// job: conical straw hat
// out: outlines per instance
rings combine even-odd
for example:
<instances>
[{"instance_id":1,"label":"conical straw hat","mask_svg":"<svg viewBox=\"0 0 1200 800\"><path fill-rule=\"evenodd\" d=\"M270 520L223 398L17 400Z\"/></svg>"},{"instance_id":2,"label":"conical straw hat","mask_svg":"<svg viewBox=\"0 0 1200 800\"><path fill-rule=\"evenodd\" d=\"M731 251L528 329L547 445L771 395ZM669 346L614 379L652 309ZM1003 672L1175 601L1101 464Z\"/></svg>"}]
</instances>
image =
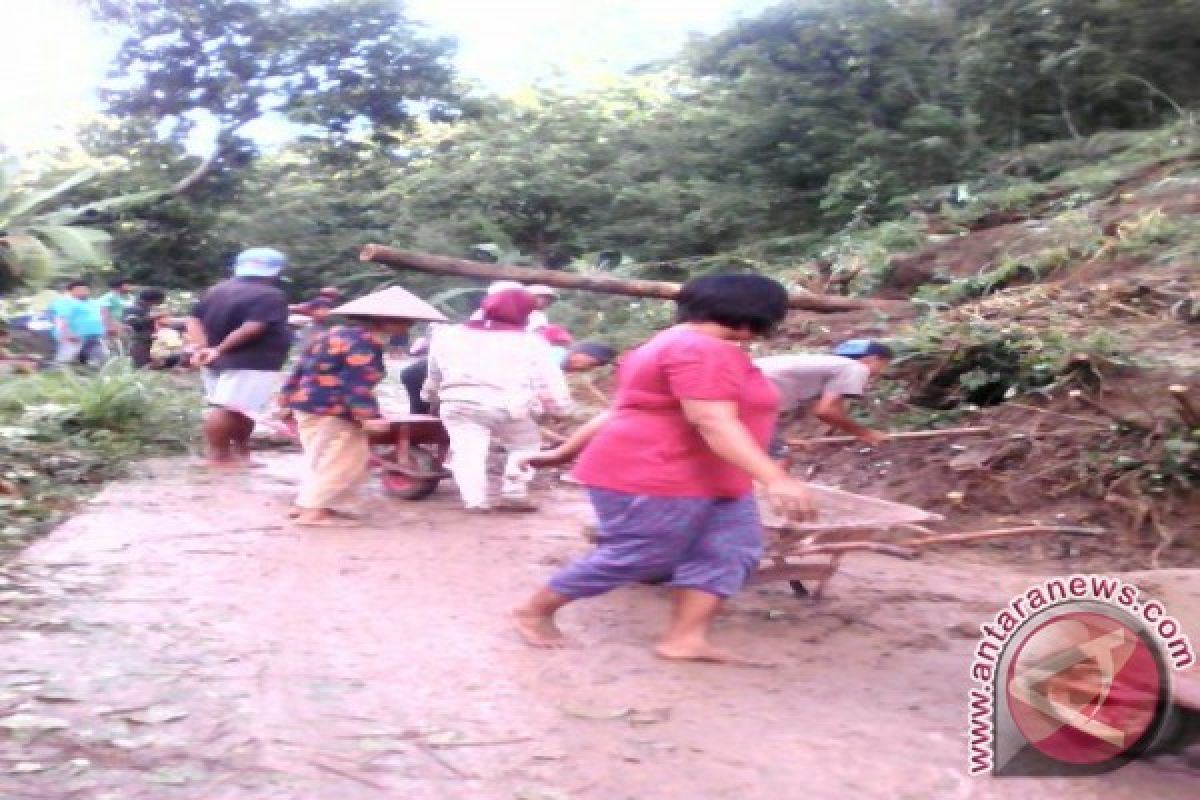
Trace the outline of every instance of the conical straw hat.
<instances>
[{"instance_id":1,"label":"conical straw hat","mask_svg":"<svg viewBox=\"0 0 1200 800\"><path fill-rule=\"evenodd\" d=\"M390 287L356 299L332 309L331 313L344 315L446 322L447 318L430 304L405 289L398 287Z\"/></svg>"}]
</instances>

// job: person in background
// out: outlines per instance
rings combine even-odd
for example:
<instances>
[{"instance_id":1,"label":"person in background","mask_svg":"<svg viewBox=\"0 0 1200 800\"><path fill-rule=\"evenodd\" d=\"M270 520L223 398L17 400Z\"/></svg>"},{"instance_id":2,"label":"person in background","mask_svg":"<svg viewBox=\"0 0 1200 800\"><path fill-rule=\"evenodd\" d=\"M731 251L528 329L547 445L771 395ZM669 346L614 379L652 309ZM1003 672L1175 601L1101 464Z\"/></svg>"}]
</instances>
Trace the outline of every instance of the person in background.
<instances>
[{"instance_id":1,"label":"person in background","mask_svg":"<svg viewBox=\"0 0 1200 800\"><path fill-rule=\"evenodd\" d=\"M757 358L755 363L780 392L780 423L773 438L771 448L774 457L787 459L787 449L782 436L782 429L805 413L810 413L819 420L870 445L878 445L887 439L886 433L863 426L849 417L845 399L861 397L872 379L884 370L893 357L893 350L883 343L868 339L854 339L838 345L831 354L786 354Z\"/></svg>"},{"instance_id":2,"label":"person in background","mask_svg":"<svg viewBox=\"0 0 1200 800\"><path fill-rule=\"evenodd\" d=\"M184 337L173 320L164 313L160 313L154 318L155 329L150 351L151 360L150 367L154 369L173 369L177 367L185 367L189 365L186 353L186 343Z\"/></svg>"},{"instance_id":3,"label":"person in background","mask_svg":"<svg viewBox=\"0 0 1200 800\"><path fill-rule=\"evenodd\" d=\"M91 296L91 290L88 282L78 279L67 283L63 294L50 305L48 312L54 323L54 334L57 345L55 361L60 364L74 363L97 366L107 360L109 354L105 339L106 331L104 313L99 305Z\"/></svg>"},{"instance_id":4,"label":"person in background","mask_svg":"<svg viewBox=\"0 0 1200 800\"><path fill-rule=\"evenodd\" d=\"M329 318L332 309L340 301L341 291L335 287L322 287L315 296L301 303L289 306L289 313L298 318L297 322L302 324L305 317L309 323L302 328L300 347L301 352L321 333L329 329L331 325Z\"/></svg>"},{"instance_id":5,"label":"person in background","mask_svg":"<svg viewBox=\"0 0 1200 800\"><path fill-rule=\"evenodd\" d=\"M124 326L128 329L130 337L129 355L134 366L143 369L151 364L151 350L160 317L166 316L166 312L161 308L167 298L163 289L147 288L139 292L135 301L124 313L122 320Z\"/></svg>"},{"instance_id":6,"label":"person in background","mask_svg":"<svg viewBox=\"0 0 1200 800\"><path fill-rule=\"evenodd\" d=\"M133 287L129 280L117 276L109 281L109 290L98 299L98 303L102 311L107 335L111 342L118 343L123 332L125 312L134 302Z\"/></svg>"},{"instance_id":7,"label":"person in background","mask_svg":"<svg viewBox=\"0 0 1200 800\"><path fill-rule=\"evenodd\" d=\"M526 330L530 313L538 307L536 297L522 289L508 289L489 295L482 304L482 319L458 326L443 326L435 331L431 340L422 399L435 404L451 441L450 467L467 511L489 511L487 460L493 440L511 453L539 449L540 435L535 414L566 414L572 403L564 375L555 362L547 342ZM525 475L507 475L501 487L502 506L514 510L532 510Z\"/></svg>"},{"instance_id":8,"label":"person in background","mask_svg":"<svg viewBox=\"0 0 1200 800\"><path fill-rule=\"evenodd\" d=\"M329 325L329 317L333 308L338 302L341 296L340 290L334 287L322 287L314 297L302 303L289 306L289 313L306 316L312 320L314 325L322 329L327 329Z\"/></svg>"},{"instance_id":9,"label":"person in background","mask_svg":"<svg viewBox=\"0 0 1200 800\"><path fill-rule=\"evenodd\" d=\"M539 332L551 325L546 310L557 300L557 293L553 288L542 285L533 285L528 287L528 291L537 298L538 306L536 310L529 315L528 330L532 332Z\"/></svg>"},{"instance_id":10,"label":"person in background","mask_svg":"<svg viewBox=\"0 0 1200 800\"><path fill-rule=\"evenodd\" d=\"M337 507L349 501L368 478L370 435L390 432L390 425L381 410L375 389L385 375L385 351L390 337L406 333L415 320L445 321L439 312L419 298L396 286L360 298L334 310L348 321L317 336L301 357L280 391L280 407L294 413L307 467L291 516L302 526L341 526L349 516Z\"/></svg>"},{"instance_id":11,"label":"person in background","mask_svg":"<svg viewBox=\"0 0 1200 800\"><path fill-rule=\"evenodd\" d=\"M616 360L617 352L613 347L602 343L585 341L574 343L561 354L560 363L561 369L568 374L583 373L611 364Z\"/></svg>"},{"instance_id":12,"label":"person in background","mask_svg":"<svg viewBox=\"0 0 1200 800\"><path fill-rule=\"evenodd\" d=\"M207 290L193 308L187 322L188 338L195 352L192 363L202 368L209 408L203 425L209 466L217 469L236 468L249 464L249 444L255 425L255 417L270 403L278 388L280 372L287 358L291 343L286 296L276 283L287 262L283 253L269 248L251 248L237 255L233 277Z\"/></svg>"},{"instance_id":13,"label":"person in background","mask_svg":"<svg viewBox=\"0 0 1200 800\"><path fill-rule=\"evenodd\" d=\"M763 485L767 499L786 515L802 518L815 514L807 484L787 474L766 452L775 419L779 395L742 349L742 344L770 333L787 314L788 294L781 284L758 274L700 276L684 284L677 299L677 323L623 357L613 408L584 425L559 447L521 460L526 467L556 466L583 452L573 476L587 487L600 529L596 549L556 574L513 613L517 630L529 644L540 647L561 647L565 640L554 619L557 612L571 602L637 582L666 582L672 589L671 621L654 651L662 658L752 663L709 642L709 629L724 600L737 592L757 568L762 550L762 529L752 482Z\"/></svg>"}]
</instances>

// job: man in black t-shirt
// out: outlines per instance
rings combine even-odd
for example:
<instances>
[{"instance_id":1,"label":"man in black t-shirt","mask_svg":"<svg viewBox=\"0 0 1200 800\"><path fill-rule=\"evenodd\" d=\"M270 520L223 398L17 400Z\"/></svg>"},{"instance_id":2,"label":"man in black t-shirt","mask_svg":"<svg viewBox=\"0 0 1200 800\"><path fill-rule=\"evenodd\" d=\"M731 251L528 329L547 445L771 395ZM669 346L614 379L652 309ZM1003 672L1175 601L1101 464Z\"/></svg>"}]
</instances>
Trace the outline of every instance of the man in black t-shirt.
<instances>
[{"instance_id":1,"label":"man in black t-shirt","mask_svg":"<svg viewBox=\"0 0 1200 800\"><path fill-rule=\"evenodd\" d=\"M291 343L286 297L275 281L286 265L286 257L278 251L268 248L253 248L240 253L234 267L234 277L209 289L193 307L187 326L189 339L197 349L193 362L203 368L207 402L211 406L205 418L204 429L209 465L220 468L244 466L249 460L249 441L255 425L254 418L266 408L276 392Z\"/></svg>"},{"instance_id":2,"label":"man in black t-shirt","mask_svg":"<svg viewBox=\"0 0 1200 800\"><path fill-rule=\"evenodd\" d=\"M135 367L144 368L151 364L150 354L158 319L167 313L160 308L165 301L165 294L162 289L148 288L139 292L135 303L125 310L121 323L130 331L130 344L129 355Z\"/></svg>"}]
</instances>

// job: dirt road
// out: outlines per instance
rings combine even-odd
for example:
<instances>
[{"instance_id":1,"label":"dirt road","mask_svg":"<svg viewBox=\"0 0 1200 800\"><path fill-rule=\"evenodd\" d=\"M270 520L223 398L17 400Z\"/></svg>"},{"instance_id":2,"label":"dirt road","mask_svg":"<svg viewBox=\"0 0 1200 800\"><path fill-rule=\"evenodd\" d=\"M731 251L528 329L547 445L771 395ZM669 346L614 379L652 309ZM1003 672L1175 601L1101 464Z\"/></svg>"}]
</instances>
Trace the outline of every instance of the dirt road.
<instances>
[{"instance_id":1,"label":"dirt road","mask_svg":"<svg viewBox=\"0 0 1200 800\"><path fill-rule=\"evenodd\" d=\"M717 632L719 640L783 664L772 671L656 662L648 650L666 608L660 590L631 589L569 609L564 626L588 647L553 654L526 649L509 630L505 611L555 565L583 548L578 529L586 513L580 493L561 488L538 516L463 516L448 491L420 504L380 501L375 529L301 531L283 521L296 463L280 455L254 477L207 477L173 461L151 465L149 475L107 488L84 512L34 547L1 578L0 669L0 797L102 800L359 800L565 800L940 798L1167 800L1196 797L1197 772L1137 764L1101 779L1020 781L967 778L964 735L970 640L965 634L1031 581L1028 576L943 560L922 564L866 557L850 562L821 608L793 598L782 586L749 591L733 604ZM1191 597L1190 610L1171 609L1196 632L1195 574L1155 574L1156 588L1172 597Z\"/></svg>"}]
</instances>

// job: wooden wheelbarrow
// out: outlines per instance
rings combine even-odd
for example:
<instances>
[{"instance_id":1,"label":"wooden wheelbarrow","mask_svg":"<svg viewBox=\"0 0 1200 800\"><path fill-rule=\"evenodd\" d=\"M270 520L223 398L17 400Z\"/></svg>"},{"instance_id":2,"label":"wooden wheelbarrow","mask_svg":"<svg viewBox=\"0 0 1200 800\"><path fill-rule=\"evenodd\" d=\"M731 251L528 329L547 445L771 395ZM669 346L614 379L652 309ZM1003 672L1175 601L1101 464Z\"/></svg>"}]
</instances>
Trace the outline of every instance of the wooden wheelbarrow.
<instances>
[{"instance_id":1,"label":"wooden wheelbarrow","mask_svg":"<svg viewBox=\"0 0 1200 800\"><path fill-rule=\"evenodd\" d=\"M421 500L435 492L441 481L450 476L443 466L449 449L449 438L439 417L423 414L399 414L388 416L389 430L370 434L370 468L377 472L384 490L390 495L410 501ZM279 434L299 442L295 421L290 418L285 421L239 412Z\"/></svg>"},{"instance_id":2,"label":"wooden wheelbarrow","mask_svg":"<svg viewBox=\"0 0 1200 800\"><path fill-rule=\"evenodd\" d=\"M809 595L818 601L848 553L871 552L906 559L916 558L922 548L940 545L1019 537L1046 533L1095 535L1101 533L1100 529L1033 525L968 533L936 533L921 524L943 520L941 515L916 507L861 495L818 484L808 484L818 510L817 520L809 522L793 522L774 513L766 502L760 503L766 537L764 559L750 584L787 580L798 597Z\"/></svg>"}]
</instances>

